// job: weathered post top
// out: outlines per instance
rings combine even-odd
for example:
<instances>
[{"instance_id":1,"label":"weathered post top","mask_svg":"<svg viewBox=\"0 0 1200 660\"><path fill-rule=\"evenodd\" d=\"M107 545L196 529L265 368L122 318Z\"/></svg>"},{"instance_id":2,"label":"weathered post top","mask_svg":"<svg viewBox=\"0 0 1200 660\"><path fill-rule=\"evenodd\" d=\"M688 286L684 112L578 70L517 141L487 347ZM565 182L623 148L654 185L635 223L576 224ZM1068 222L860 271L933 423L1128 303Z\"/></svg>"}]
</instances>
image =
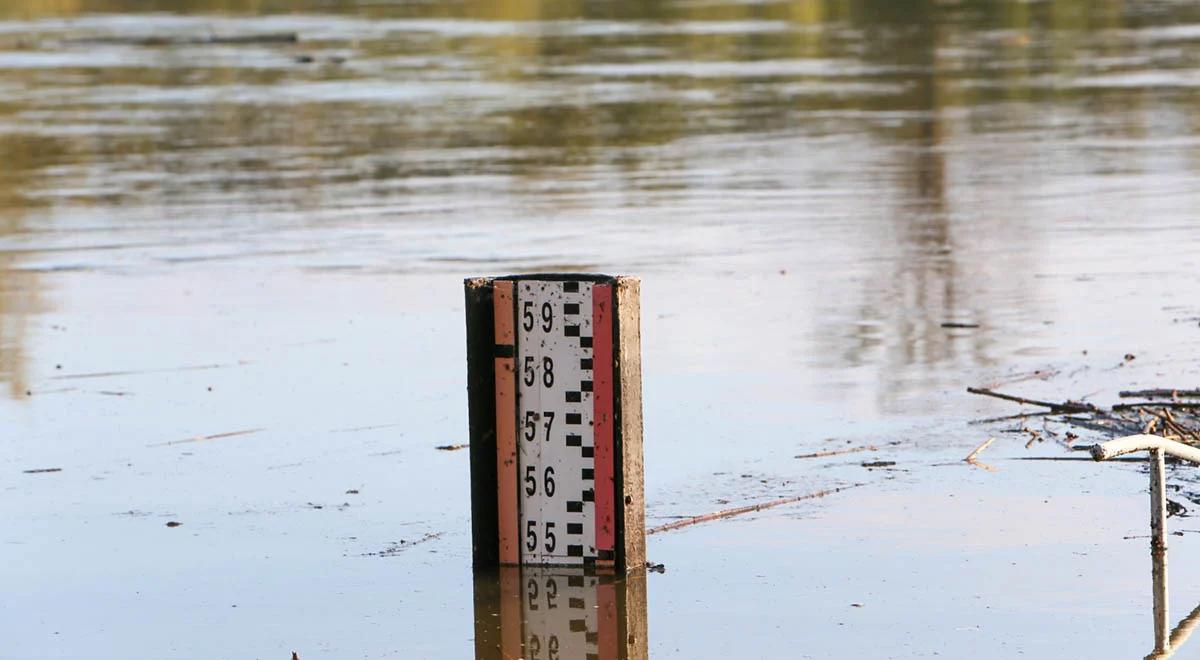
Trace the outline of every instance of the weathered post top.
<instances>
[{"instance_id":1,"label":"weathered post top","mask_svg":"<svg viewBox=\"0 0 1200 660\"><path fill-rule=\"evenodd\" d=\"M506 565L582 566L624 572L645 567L641 400L639 279L586 274L540 274L470 279L465 281L470 421L473 562L477 569Z\"/></svg>"}]
</instances>

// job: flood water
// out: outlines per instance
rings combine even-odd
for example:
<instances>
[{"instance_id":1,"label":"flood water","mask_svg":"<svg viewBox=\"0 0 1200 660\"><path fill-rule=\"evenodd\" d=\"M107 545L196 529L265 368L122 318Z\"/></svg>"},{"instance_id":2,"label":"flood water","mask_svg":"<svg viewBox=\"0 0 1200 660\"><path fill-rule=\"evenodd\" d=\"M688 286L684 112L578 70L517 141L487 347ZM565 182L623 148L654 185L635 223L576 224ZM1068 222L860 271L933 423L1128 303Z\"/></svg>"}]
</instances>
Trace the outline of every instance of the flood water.
<instances>
[{"instance_id":1,"label":"flood water","mask_svg":"<svg viewBox=\"0 0 1200 660\"><path fill-rule=\"evenodd\" d=\"M641 276L647 516L650 525L753 502L851 485L833 496L648 537L649 559L667 568L627 584L540 574L534 584L642 625L651 658L1140 657L1153 650L1150 559L1147 535L1146 476L1142 465L1012 459L1079 456L1054 441L1030 444L1014 424L971 424L1020 407L966 394L966 386L988 384L1036 398L1115 402L1120 388L1197 386L1200 306L1200 5L1182 1L795 0L557 1L0 0L0 585L0 658L460 658L475 657L504 578L472 577L467 452L434 449L468 441L462 278L548 270ZM1172 542L1171 611L1182 617L1200 601L1200 545L1188 532ZM986 471L960 460L990 435ZM565 623L549 617L523 624L541 640ZM561 641L553 658L584 658L591 647ZM864 445L876 450L807 460L798 455ZM1170 481L1187 492L1196 479L1178 467ZM549 649L525 641L524 657L549 657ZM1200 526L1172 517L1173 531Z\"/></svg>"}]
</instances>

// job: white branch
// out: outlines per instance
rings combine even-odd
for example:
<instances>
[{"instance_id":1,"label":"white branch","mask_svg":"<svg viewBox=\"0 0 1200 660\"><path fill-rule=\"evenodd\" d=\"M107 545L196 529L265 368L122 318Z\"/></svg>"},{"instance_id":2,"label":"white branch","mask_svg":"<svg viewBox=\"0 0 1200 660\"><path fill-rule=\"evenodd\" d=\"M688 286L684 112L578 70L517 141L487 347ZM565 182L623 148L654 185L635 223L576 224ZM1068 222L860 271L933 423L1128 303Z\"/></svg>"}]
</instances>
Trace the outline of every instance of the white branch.
<instances>
[{"instance_id":1,"label":"white branch","mask_svg":"<svg viewBox=\"0 0 1200 660\"><path fill-rule=\"evenodd\" d=\"M1097 461L1103 461L1127 454L1142 451L1160 450L1166 454L1195 463L1200 464L1200 449L1175 441L1158 436L1140 434L1116 439L1095 445L1091 449L1091 455Z\"/></svg>"}]
</instances>

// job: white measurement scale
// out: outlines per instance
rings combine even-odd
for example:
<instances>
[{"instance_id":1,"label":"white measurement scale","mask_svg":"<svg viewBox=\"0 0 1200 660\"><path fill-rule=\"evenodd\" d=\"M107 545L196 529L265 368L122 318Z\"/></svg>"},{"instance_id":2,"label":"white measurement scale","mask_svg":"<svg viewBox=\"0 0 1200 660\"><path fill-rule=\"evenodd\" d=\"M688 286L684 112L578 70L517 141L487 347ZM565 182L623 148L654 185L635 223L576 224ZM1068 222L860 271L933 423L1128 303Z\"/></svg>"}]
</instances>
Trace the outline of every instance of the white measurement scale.
<instances>
[{"instance_id":1,"label":"white measurement scale","mask_svg":"<svg viewBox=\"0 0 1200 660\"><path fill-rule=\"evenodd\" d=\"M596 559L595 498L594 341L592 331L593 283L525 281L517 284L518 446L518 473L520 497L521 564L582 564L585 557Z\"/></svg>"},{"instance_id":2,"label":"white measurement scale","mask_svg":"<svg viewBox=\"0 0 1200 660\"><path fill-rule=\"evenodd\" d=\"M645 567L645 543L642 452L639 281L635 278L585 274L469 279L465 282L467 327L468 396L470 402L472 530L473 564L482 570L506 565L596 568L621 574Z\"/></svg>"},{"instance_id":3,"label":"white measurement scale","mask_svg":"<svg viewBox=\"0 0 1200 660\"><path fill-rule=\"evenodd\" d=\"M561 566L612 563L615 544L613 378L613 287L610 283L578 280L525 279L513 281L496 280L494 293L497 352L496 384L500 563ZM505 340L512 340L512 349L506 349Z\"/></svg>"}]
</instances>

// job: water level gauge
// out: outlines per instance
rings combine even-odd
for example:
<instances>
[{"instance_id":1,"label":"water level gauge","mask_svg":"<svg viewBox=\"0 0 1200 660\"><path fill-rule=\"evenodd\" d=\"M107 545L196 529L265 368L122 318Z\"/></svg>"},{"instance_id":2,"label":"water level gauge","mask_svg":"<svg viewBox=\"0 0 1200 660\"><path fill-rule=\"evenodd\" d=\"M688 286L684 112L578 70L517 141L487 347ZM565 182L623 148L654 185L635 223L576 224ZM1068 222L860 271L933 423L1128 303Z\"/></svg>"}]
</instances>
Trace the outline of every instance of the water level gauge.
<instances>
[{"instance_id":1,"label":"water level gauge","mask_svg":"<svg viewBox=\"0 0 1200 660\"><path fill-rule=\"evenodd\" d=\"M466 281L472 480L473 551L476 567L502 565L582 566L623 571L644 566L644 513L642 469L639 302L639 282L635 278L588 275L532 275Z\"/></svg>"}]
</instances>

